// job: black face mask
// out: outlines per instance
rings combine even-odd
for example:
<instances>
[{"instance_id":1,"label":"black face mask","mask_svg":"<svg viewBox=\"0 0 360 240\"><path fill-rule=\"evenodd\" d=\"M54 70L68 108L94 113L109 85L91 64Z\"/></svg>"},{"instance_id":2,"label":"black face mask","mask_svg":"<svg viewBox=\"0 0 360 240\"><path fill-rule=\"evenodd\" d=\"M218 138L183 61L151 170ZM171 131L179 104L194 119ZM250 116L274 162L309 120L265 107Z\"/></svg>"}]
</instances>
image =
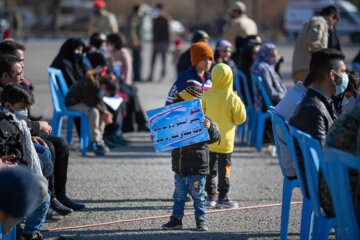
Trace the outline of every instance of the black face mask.
<instances>
[{"instance_id":1,"label":"black face mask","mask_svg":"<svg viewBox=\"0 0 360 240\"><path fill-rule=\"evenodd\" d=\"M75 53L74 56L75 56L75 60L76 62L80 62L82 60L83 54L81 53Z\"/></svg>"}]
</instances>

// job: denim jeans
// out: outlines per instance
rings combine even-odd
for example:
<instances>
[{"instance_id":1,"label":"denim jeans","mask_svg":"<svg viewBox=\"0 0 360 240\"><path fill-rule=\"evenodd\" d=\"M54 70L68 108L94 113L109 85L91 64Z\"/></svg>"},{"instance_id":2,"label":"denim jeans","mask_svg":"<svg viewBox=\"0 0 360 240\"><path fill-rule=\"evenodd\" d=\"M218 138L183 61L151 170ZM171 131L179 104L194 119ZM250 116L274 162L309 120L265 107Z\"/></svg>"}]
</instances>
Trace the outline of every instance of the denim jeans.
<instances>
[{"instance_id":1,"label":"denim jeans","mask_svg":"<svg viewBox=\"0 0 360 240\"><path fill-rule=\"evenodd\" d=\"M28 216L26 220L23 232L24 232L28 234L33 234L39 232L41 228L45 221L47 212L50 204L50 196L48 193L47 196L43 203Z\"/></svg>"},{"instance_id":2,"label":"denim jeans","mask_svg":"<svg viewBox=\"0 0 360 240\"><path fill-rule=\"evenodd\" d=\"M53 173L53 164L50 150L48 150L45 146L38 144L34 143L34 145L35 149L38 154L40 161L40 163L44 177L48 179Z\"/></svg>"},{"instance_id":3,"label":"denim jeans","mask_svg":"<svg viewBox=\"0 0 360 240\"><path fill-rule=\"evenodd\" d=\"M205 186L206 176L201 176L199 175L182 177L178 174L176 172L174 177L175 183L174 201L172 217L173 216L180 219L184 216L184 209L185 203L187 196L188 191L193 198L194 204L195 214L195 218L201 218L205 219L206 215Z\"/></svg>"}]
</instances>

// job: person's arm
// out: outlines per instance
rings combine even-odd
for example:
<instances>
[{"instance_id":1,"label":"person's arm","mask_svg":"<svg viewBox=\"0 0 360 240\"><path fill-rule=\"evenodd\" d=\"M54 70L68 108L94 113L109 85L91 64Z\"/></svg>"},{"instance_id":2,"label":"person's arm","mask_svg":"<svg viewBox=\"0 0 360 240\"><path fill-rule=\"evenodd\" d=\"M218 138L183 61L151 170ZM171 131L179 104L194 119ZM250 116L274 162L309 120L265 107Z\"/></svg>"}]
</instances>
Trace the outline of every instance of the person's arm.
<instances>
[{"instance_id":1,"label":"person's arm","mask_svg":"<svg viewBox=\"0 0 360 240\"><path fill-rule=\"evenodd\" d=\"M241 97L236 96L236 100L234 102L234 106L231 110L231 112L234 124L236 124L238 125L243 123L246 119L246 110L244 105L240 98Z\"/></svg>"},{"instance_id":2,"label":"person's arm","mask_svg":"<svg viewBox=\"0 0 360 240\"><path fill-rule=\"evenodd\" d=\"M206 119L205 121L208 121L210 126L209 125L208 132L210 140L206 142L209 144L210 144L220 141L221 138L220 133L218 127L215 123L211 122L208 119L204 118ZM206 124L205 122L203 123Z\"/></svg>"},{"instance_id":3,"label":"person's arm","mask_svg":"<svg viewBox=\"0 0 360 240\"><path fill-rule=\"evenodd\" d=\"M325 24L319 23L312 23L307 34L306 39L306 43L310 52L313 52L320 49L324 48L328 47L324 45L323 39L325 34L327 34L326 32L326 28Z\"/></svg>"},{"instance_id":4,"label":"person's arm","mask_svg":"<svg viewBox=\"0 0 360 240\"><path fill-rule=\"evenodd\" d=\"M110 26L112 34L113 33L117 33L119 28L118 27L117 19L116 18L114 14L110 14L109 17Z\"/></svg>"}]
</instances>

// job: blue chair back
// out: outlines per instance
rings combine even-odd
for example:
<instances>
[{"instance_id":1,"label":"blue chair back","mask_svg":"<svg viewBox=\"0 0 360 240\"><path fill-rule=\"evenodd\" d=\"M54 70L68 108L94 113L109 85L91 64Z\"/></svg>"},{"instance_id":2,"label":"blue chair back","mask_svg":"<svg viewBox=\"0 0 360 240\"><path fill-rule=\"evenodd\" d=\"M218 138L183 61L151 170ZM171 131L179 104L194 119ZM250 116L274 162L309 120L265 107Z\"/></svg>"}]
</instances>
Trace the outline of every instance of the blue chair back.
<instances>
[{"instance_id":1,"label":"blue chair back","mask_svg":"<svg viewBox=\"0 0 360 240\"><path fill-rule=\"evenodd\" d=\"M49 67L47 70L49 74L49 79L51 91L51 94L55 111L60 112L58 111L66 110L66 107L64 101L66 95L68 91L68 88L66 82L62 73L61 70L55 68Z\"/></svg>"},{"instance_id":2,"label":"blue chair back","mask_svg":"<svg viewBox=\"0 0 360 240\"><path fill-rule=\"evenodd\" d=\"M339 231L341 239L360 239L360 235L358 225L356 219L354 206L351 193L350 180L349 173L349 169L355 170L360 174L360 157L355 156L351 154L337 149L331 148L324 149L325 159L326 164L328 168L328 173L330 181L330 186L332 194L333 205L335 210L338 226L337 230Z\"/></svg>"},{"instance_id":3,"label":"blue chair back","mask_svg":"<svg viewBox=\"0 0 360 240\"><path fill-rule=\"evenodd\" d=\"M303 142L302 137L303 139L303 132L302 132L296 128L289 124L288 123L289 130L290 128L289 134L290 132L290 140L288 143L289 150L295 166L297 177L298 178L301 191L305 199L307 196L306 189L304 183L304 177L306 176L302 176L298 159L296 152L296 149L294 140L295 138L298 143L298 145L301 147L306 147L301 143Z\"/></svg>"},{"instance_id":4,"label":"blue chair back","mask_svg":"<svg viewBox=\"0 0 360 240\"><path fill-rule=\"evenodd\" d=\"M318 178L320 169L325 179L327 185L329 186L329 181L327 168L325 164L324 156L321 144L319 141L313 138L308 134L299 131L295 133L302 138L302 143L301 141L300 147L304 157L305 172L306 176L308 189L313 206L315 210L315 214L320 215L326 217L326 215L322 210L319 198L319 191Z\"/></svg>"},{"instance_id":5,"label":"blue chair back","mask_svg":"<svg viewBox=\"0 0 360 240\"><path fill-rule=\"evenodd\" d=\"M237 73L233 78L233 84L236 91L238 95L244 103L244 96L242 96L241 89L240 79L239 79L240 77L238 71Z\"/></svg>"},{"instance_id":6,"label":"blue chair back","mask_svg":"<svg viewBox=\"0 0 360 240\"><path fill-rule=\"evenodd\" d=\"M270 106L273 106L273 104L267 92L260 76L255 74L252 74L252 82L254 97L257 93L256 92L256 86L259 86L259 88L261 92L263 98L267 109L270 109Z\"/></svg>"},{"instance_id":7,"label":"blue chair back","mask_svg":"<svg viewBox=\"0 0 360 240\"><path fill-rule=\"evenodd\" d=\"M253 100L250 93L250 90L247 79L245 75L242 70L238 69L237 72L237 74L239 78L239 82L241 82L244 89L245 94L246 95L242 97L245 97L247 101L247 107L252 108L253 108ZM241 87L240 88L241 90Z\"/></svg>"},{"instance_id":8,"label":"blue chair back","mask_svg":"<svg viewBox=\"0 0 360 240\"><path fill-rule=\"evenodd\" d=\"M360 75L360 63L354 62L352 64L353 69L358 73L359 77Z\"/></svg>"},{"instance_id":9,"label":"blue chair back","mask_svg":"<svg viewBox=\"0 0 360 240\"><path fill-rule=\"evenodd\" d=\"M282 144L288 145L288 144L291 140L290 134L284 121L283 118L272 111L268 111L272 114L272 127L275 145L276 146L276 150L278 154L279 164L284 177L286 177L287 176L281 158L281 154L279 142L280 142L281 140Z\"/></svg>"}]
</instances>

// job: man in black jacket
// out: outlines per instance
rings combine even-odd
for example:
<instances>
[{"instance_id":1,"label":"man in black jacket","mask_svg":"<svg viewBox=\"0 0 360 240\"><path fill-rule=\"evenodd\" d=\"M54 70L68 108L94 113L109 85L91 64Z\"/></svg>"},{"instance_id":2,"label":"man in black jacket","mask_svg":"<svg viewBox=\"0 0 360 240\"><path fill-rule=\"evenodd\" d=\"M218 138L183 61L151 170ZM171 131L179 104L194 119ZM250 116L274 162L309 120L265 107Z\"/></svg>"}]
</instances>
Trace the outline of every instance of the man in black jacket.
<instances>
[{"instance_id":1,"label":"man in black jacket","mask_svg":"<svg viewBox=\"0 0 360 240\"><path fill-rule=\"evenodd\" d=\"M346 67L344 62L345 56L342 52L335 49L322 49L312 54L312 58L310 62L310 76L313 80L313 81L304 98L295 111L295 114L289 122L294 126L300 130L311 135L314 138L323 143L328 130L335 119L335 114L333 110L333 105L331 97L341 94L345 91L348 83L348 77L346 73Z\"/></svg>"}]
</instances>

